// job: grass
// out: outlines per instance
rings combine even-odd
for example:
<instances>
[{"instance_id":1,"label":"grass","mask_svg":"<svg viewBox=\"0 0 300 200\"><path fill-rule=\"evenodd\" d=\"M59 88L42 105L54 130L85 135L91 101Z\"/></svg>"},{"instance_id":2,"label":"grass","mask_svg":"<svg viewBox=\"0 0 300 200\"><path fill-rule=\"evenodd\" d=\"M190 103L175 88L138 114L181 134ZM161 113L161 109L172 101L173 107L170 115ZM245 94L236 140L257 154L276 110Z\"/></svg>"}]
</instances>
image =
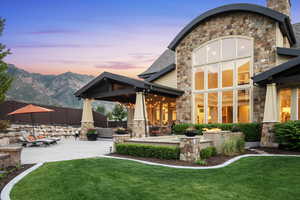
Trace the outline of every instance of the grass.
<instances>
[{"instance_id":1,"label":"grass","mask_svg":"<svg viewBox=\"0 0 300 200\"><path fill-rule=\"evenodd\" d=\"M157 199L162 200L192 200L196 199L207 200L254 200L265 200L269 199L276 200L294 200L300 197L300 192L299 188L300 182L300 158L292 157L249 157L241 160L225 168L208 170L198 170L176 169L146 165L130 161L101 158L77 160L51 163L46 164L23 179L14 187L11 194L12 200L79 200L153 200Z\"/></svg>"}]
</instances>

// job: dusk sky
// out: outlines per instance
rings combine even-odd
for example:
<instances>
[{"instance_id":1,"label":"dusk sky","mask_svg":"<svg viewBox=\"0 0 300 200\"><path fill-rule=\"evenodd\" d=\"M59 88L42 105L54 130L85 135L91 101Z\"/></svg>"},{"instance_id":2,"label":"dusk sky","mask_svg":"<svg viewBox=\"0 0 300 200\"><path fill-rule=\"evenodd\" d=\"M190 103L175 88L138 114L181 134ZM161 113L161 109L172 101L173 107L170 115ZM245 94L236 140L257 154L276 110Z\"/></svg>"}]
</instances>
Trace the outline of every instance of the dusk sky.
<instances>
[{"instance_id":1,"label":"dusk sky","mask_svg":"<svg viewBox=\"0 0 300 200\"><path fill-rule=\"evenodd\" d=\"M168 45L178 32L195 17L208 10L225 4L236 3L251 3L265 5L266 0L165 0L112 0L108 1L104 0L1 0L0 17L6 18L6 26L3 34L0 38L0 42L5 44L12 51L12 55L7 57L6 61L28 71L46 74L57 74L69 71L79 73L97 75L104 71L132 76L142 72L166 49ZM292 23L300 22L300 5L299 0L292 0Z\"/></svg>"}]
</instances>

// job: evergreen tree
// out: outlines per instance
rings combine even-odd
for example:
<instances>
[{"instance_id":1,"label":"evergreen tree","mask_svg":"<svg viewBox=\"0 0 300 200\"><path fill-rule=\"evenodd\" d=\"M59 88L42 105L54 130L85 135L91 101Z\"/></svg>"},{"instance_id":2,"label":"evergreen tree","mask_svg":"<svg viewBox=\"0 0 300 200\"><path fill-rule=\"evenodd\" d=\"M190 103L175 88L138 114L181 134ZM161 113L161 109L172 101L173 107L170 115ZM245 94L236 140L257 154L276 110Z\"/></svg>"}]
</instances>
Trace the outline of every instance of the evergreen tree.
<instances>
[{"instance_id":1,"label":"evergreen tree","mask_svg":"<svg viewBox=\"0 0 300 200\"><path fill-rule=\"evenodd\" d=\"M117 121L123 121L127 116L127 111L121 104L117 104L114 108L111 114L112 114L112 118Z\"/></svg>"},{"instance_id":2,"label":"evergreen tree","mask_svg":"<svg viewBox=\"0 0 300 200\"><path fill-rule=\"evenodd\" d=\"M6 49L5 45L4 45L0 43L0 102L3 102L5 99L5 94L9 88L12 82L12 78L7 74L7 69L8 65L2 60L9 54L10 54L10 51ZM4 27L5 20L1 18L0 19L0 35L1 37Z\"/></svg>"}]
</instances>

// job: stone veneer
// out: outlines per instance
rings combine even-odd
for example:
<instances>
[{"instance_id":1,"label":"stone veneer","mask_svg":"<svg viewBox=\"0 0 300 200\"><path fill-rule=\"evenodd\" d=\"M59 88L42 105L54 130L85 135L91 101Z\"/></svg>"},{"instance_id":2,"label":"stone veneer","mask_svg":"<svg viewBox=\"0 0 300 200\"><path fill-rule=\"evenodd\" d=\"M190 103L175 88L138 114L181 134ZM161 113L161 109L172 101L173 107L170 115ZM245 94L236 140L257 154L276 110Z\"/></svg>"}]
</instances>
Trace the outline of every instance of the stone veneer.
<instances>
[{"instance_id":1,"label":"stone veneer","mask_svg":"<svg viewBox=\"0 0 300 200\"><path fill-rule=\"evenodd\" d=\"M277 145L279 144L275 143L275 135L273 131L273 128L276 123L274 122L264 122L262 126L262 132L260 146L263 147L270 147L275 148L279 146Z\"/></svg>"},{"instance_id":2,"label":"stone veneer","mask_svg":"<svg viewBox=\"0 0 300 200\"><path fill-rule=\"evenodd\" d=\"M177 81L178 89L185 91L184 95L178 98L176 103L177 115L177 119L184 123L192 123L192 86L193 88L192 79L192 53L194 49L211 40L226 36L246 36L254 39L254 59L253 68L254 74L262 72L275 66L276 64L276 22L273 20L264 16L249 12L234 12L230 13L220 14L219 15L212 17L201 23L190 32L179 44L176 48ZM253 121L261 122L263 118L263 114L265 97L265 88L253 87Z\"/></svg>"},{"instance_id":3,"label":"stone veneer","mask_svg":"<svg viewBox=\"0 0 300 200\"><path fill-rule=\"evenodd\" d=\"M201 136L198 136L194 137L184 137L180 138L180 146L179 144L180 152L180 160L186 161L189 162L196 162L199 158L200 160L200 152L201 150L210 146L212 146L212 141L204 141L202 137Z\"/></svg>"},{"instance_id":4,"label":"stone veneer","mask_svg":"<svg viewBox=\"0 0 300 200\"><path fill-rule=\"evenodd\" d=\"M148 123L144 120L133 120L132 133L132 137L135 138L141 138L146 137L146 130L148 135L149 134L149 130L148 125L145 130L145 123Z\"/></svg>"},{"instance_id":5,"label":"stone veneer","mask_svg":"<svg viewBox=\"0 0 300 200\"><path fill-rule=\"evenodd\" d=\"M267 7L282 13L290 17L291 15L291 7L290 0L267 0Z\"/></svg>"},{"instance_id":6,"label":"stone veneer","mask_svg":"<svg viewBox=\"0 0 300 200\"><path fill-rule=\"evenodd\" d=\"M131 138L129 134L120 135L114 134L113 137L113 150L111 151L115 152L116 150L116 144L121 144L125 142L127 140Z\"/></svg>"}]
</instances>

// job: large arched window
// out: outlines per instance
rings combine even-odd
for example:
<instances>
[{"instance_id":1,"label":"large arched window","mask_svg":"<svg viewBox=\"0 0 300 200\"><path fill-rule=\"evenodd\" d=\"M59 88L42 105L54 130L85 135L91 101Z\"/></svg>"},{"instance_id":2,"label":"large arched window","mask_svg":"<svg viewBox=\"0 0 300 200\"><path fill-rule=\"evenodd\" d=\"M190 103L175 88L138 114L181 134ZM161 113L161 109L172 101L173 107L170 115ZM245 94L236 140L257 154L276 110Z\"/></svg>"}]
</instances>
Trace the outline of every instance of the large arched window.
<instances>
[{"instance_id":1,"label":"large arched window","mask_svg":"<svg viewBox=\"0 0 300 200\"><path fill-rule=\"evenodd\" d=\"M251 121L251 81L253 57L253 40L250 38L235 36L216 39L207 43L194 50L192 62L193 66L193 77L194 121L197 123L229 123L238 122L242 123Z\"/></svg>"}]
</instances>

